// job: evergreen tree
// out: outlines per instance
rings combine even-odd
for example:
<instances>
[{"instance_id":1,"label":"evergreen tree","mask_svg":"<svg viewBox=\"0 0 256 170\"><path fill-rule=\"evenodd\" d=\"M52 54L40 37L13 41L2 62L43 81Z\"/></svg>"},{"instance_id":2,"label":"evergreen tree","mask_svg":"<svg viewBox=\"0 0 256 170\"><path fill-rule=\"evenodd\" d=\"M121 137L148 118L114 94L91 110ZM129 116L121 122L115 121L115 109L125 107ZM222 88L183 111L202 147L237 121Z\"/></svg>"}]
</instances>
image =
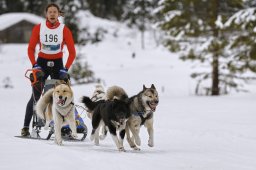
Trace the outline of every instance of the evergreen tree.
<instances>
[{"instance_id":1,"label":"evergreen tree","mask_svg":"<svg viewBox=\"0 0 256 170\"><path fill-rule=\"evenodd\" d=\"M231 45L228 40L230 36L235 35L234 29L232 27L228 29L222 25L236 12L244 8L243 4L243 0L209 0L205 1L197 0L163 0L161 11L165 19L160 23L161 27L166 33L168 37L165 44L171 51L182 51L183 53L180 59L198 61L205 67L211 67L211 70L207 70L199 73L194 73L190 76L198 80L198 90L201 83L202 83L206 80L211 79L211 84L206 89L206 94L217 95L227 92L228 87L238 88L237 84L233 79L229 79L230 73L230 69L225 61L228 60L229 54L228 55L229 50L227 48ZM236 78L233 74L232 78Z\"/></svg>"},{"instance_id":2,"label":"evergreen tree","mask_svg":"<svg viewBox=\"0 0 256 170\"><path fill-rule=\"evenodd\" d=\"M71 78L74 80L75 84L84 84L88 83L95 82L94 73L90 68L87 62L84 61L85 57L83 53L81 52L81 48L79 47L83 47L78 45L77 52L76 60L75 61L71 68L70 73Z\"/></svg>"},{"instance_id":3,"label":"evergreen tree","mask_svg":"<svg viewBox=\"0 0 256 170\"><path fill-rule=\"evenodd\" d=\"M77 43L79 38L79 34L78 19L76 15L78 11L81 7L81 4L77 2L79 2L80 1L70 0L61 0L61 2L59 3L62 9L61 9L64 13L64 22L71 31L75 42Z\"/></svg>"},{"instance_id":4,"label":"evergreen tree","mask_svg":"<svg viewBox=\"0 0 256 170\"><path fill-rule=\"evenodd\" d=\"M26 12L32 13L37 15L40 16L45 17L45 8L49 2L45 0L24 0L26 1L25 4Z\"/></svg>"},{"instance_id":5,"label":"evergreen tree","mask_svg":"<svg viewBox=\"0 0 256 170\"><path fill-rule=\"evenodd\" d=\"M229 70L229 76L234 82L234 78L243 80L247 81L251 79L255 79L254 74L249 73L256 73L256 43L255 39L256 35L256 22L255 18L256 14L256 7L252 8L248 8L240 11L235 14L231 17L229 19L223 26L226 30L232 29L234 33L230 36L229 47L228 45L229 55L229 59L227 62L227 67ZM236 83L233 84L236 85Z\"/></svg>"},{"instance_id":6,"label":"evergreen tree","mask_svg":"<svg viewBox=\"0 0 256 170\"><path fill-rule=\"evenodd\" d=\"M137 27L140 30L141 34L141 46L143 50L145 46L144 39L144 34L147 29L148 26L153 22L154 16L153 10L156 6L157 5L156 1L150 0L130 0L128 6L127 4L127 8L124 19L125 20L128 22L128 26L132 27L133 26Z\"/></svg>"},{"instance_id":7,"label":"evergreen tree","mask_svg":"<svg viewBox=\"0 0 256 170\"><path fill-rule=\"evenodd\" d=\"M25 0L0 0L0 14L11 12L24 12L25 9L24 4Z\"/></svg>"},{"instance_id":8,"label":"evergreen tree","mask_svg":"<svg viewBox=\"0 0 256 170\"><path fill-rule=\"evenodd\" d=\"M113 20L121 20L125 5L126 4L128 0L87 0L88 8L93 15L103 18L105 18Z\"/></svg>"}]
</instances>

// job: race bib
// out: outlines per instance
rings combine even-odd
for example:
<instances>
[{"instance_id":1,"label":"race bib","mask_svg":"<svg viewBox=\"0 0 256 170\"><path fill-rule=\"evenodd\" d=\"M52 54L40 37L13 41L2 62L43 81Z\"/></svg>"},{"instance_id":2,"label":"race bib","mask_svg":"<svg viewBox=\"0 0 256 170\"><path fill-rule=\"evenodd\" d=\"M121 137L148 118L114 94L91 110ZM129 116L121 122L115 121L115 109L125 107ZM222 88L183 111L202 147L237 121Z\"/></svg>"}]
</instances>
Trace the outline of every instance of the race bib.
<instances>
[{"instance_id":1,"label":"race bib","mask_svg":"<svg viewBox=\"0 0 256 170\"><path fill-rule=\"evenodd\" d=\"M63 34L64 24L60 24L57 28L53 29L51 29L46 26L46 22L42 22L40 28L40 37L41 47L40 51L46 54L56 54L60 52L61 52L61 45L63 41Z\"/></svg>"}]
</instances>

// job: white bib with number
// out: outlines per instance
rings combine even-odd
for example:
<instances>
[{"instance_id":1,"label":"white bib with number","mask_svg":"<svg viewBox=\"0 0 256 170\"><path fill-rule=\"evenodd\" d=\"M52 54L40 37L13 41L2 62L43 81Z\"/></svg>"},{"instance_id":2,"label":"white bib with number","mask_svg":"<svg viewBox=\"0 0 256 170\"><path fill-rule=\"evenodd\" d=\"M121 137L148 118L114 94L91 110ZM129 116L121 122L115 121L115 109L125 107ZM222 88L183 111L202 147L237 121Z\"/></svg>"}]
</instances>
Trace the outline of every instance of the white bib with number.
<instances>
[{"instance_id":1,"label":"white bib with number","mask_svg":"<svg viewBox=\"0 0 256 170\"><path fill-rule=\"evenodd\" d=\"M64 24L60 24L57 28L53 29L51 29L46 26L46 22L42 22L40 28L40 37L41 47L40 52L42 52L46 54L56 54L60 52L61 52L61 45L63 41L63 34Z\"/></svg>"}]
</instances>

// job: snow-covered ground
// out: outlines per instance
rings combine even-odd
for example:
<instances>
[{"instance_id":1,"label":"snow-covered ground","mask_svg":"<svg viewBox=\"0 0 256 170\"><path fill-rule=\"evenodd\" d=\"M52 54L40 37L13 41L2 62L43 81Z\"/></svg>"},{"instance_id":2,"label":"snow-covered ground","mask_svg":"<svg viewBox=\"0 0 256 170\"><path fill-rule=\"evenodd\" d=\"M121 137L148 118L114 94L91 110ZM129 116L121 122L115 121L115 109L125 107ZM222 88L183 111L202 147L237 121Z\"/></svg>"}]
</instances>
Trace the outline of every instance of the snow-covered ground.
<instances>
[{"instance_id":1,"label":"snow-covered ground","mask_svg":"<svg viewBox=\"0 0 256 170\"><path fill-rule=\"evenodd\" d=\"M109 134L104 141L100 141L100 146L95 146L89 139L89 134L84 142L64 142L64 146L56 146L53 141L26 140L13 137L19 135L22 128L26 105L31 95L31 89L29 81L24 78L25 70L31 67L26 51L27 45L10 44L1 46L0 53L0 105L0 170L9 170L23 169L30 170L35 169L39 170L96 169L119 170L142 169L153 170L157 169L180 170L256 170L256 107L255 103L256 89L252 84L250 93L243 93L217 97L193 96L194 82L190 78L190 64L179 61L176 56L168 52L162 47L155 48L152 42L147 44L145 50L140 50L140 43L139 34L128 37L110 38L98 45L88 45L82 49L89 64L97 77L103 79L105 88L115 85L122 86L130 96L140 92L144 84L148 87L154 83L159 92L160 102L154 116L155 140L155 147L151 148L147 146L147 130L142 126L141 134L142 142L141 151L132 151L125 140L126 152L118 152ZM81 105L79 98L83 95L91 96L94 89L94 84L74 86L76 104ZM14 88L4 90L2 81L9 76ZM82 113L83 119L91 132L90 120ZM132 58L132 52L136 52L136 58Z\"/></svg>"}]
</instances>

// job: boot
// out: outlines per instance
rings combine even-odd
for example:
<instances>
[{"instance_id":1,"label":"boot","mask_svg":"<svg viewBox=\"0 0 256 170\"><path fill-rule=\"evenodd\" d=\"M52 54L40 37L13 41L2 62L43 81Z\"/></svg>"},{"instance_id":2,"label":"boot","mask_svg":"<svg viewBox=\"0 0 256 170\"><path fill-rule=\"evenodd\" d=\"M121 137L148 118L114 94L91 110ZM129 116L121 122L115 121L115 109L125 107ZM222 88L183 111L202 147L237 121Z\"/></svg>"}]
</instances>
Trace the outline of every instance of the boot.
<instances>
[{"instance_id":1,"label":"boot","mask_svg":"<svg viewBox=\"0 0 256 170\"><path fill-rule=\"evenodd\" d=\"M21 136L27 137L30 136L29 128L27 127L25 127L21 129Z\"/></svg>"}]
</instances>

